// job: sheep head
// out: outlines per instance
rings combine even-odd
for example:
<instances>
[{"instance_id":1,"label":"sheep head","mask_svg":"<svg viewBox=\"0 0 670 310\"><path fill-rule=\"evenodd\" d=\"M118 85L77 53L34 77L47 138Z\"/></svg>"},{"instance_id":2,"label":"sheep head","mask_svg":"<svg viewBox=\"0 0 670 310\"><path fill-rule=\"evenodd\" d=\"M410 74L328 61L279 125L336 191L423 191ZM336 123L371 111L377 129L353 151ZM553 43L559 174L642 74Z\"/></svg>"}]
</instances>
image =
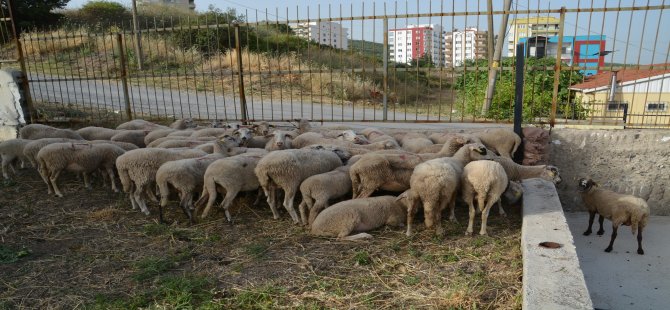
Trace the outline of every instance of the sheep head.
<instances>
[{"instance_id":1,"label":"sheep head","mask_svg":"<svg viewBox=\"0 0 670 310\"><path fill-rule=\"evenodd\" d=\"M466 149L468 153L470 158L472 161L477 160L485 160L492 159L492 155L483 144L477 143L471 143L461 147Z\"/></svg>"},{"instance_id":2,"label":"sheep head","mask_svg":"<svg viewBox=\"0 0 670 310\"><path fill-rule=\"evenodd\" d=\"M234 137L239 140L241 145L246 145L251 138L253 137L251 128L242 127L233 131L233 137Z\"/></svg>"},{"instance_id":3,"label":"sheep head","mask_svg":"<svg viewBox=\"0 0 670 310\"><path fill-rule=\"evenodd\" d=\"M562 182L562 179L559 172L557 167L550 165L546 165L544 170L542 174L542 178L552 182L555 184L558 184Z\"/></svg>"},{"instance_id":4,"label":"sheep head","mask_svg":"<svg viewBox=\"0 0 670 310\"><path fill-rule=\"evenodd\" d=\"M599 186L596 182L589 178L580 178L578 182L578 191L581 192L585 192L590 191L593 187L597 187Z\"/></svg>"},{"instance_id":5,"label":"sheep head","mask_svg":"<svg viewBox=\"0 0 670 310\"><path fill-rule=\"evenodd\" d=\"M290 139L295 139L296 135L294 134L296 133L279 130L277 130L272 133L265 136L272 138L273 144L278 148L282 149L286 148L287 142L287 138Z\"/></svg>"},{"instance_id":6,"label":"sheep head","mask_svg":"<svg viewBox=\"0 0 670 310\"><path fill-rule=\"evenodd\" d=\"M265 121L263 121L256 124L252 125L252 129L258 134L264 136L270 134L271 128L274 128L275 126Z\"/></svg>"}]
</instances>

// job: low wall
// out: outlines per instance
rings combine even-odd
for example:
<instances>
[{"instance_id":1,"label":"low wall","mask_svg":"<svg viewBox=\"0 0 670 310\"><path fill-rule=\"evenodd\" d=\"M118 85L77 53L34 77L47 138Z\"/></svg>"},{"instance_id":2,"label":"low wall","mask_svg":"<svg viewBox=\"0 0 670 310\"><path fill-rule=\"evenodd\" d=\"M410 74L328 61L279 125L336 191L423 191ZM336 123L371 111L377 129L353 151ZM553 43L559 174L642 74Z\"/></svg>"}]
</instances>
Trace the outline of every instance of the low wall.
<instances>
[{"instance_id":1,"label":"low wall","mask_svg":"<svg viewBox=\"0 0 670 310\"><path fill-rule=\"evenodd\" d=\"M621 193L633 194L647 200L653 215L670 215L670 130L600 130L554 129L551 134L552 145L551 162L559 168L563 181L557 188L563 207L566 211L579 211L584 209L577 193L577 179L588 176L601 185Z\"/></svg>"}]
</instances>

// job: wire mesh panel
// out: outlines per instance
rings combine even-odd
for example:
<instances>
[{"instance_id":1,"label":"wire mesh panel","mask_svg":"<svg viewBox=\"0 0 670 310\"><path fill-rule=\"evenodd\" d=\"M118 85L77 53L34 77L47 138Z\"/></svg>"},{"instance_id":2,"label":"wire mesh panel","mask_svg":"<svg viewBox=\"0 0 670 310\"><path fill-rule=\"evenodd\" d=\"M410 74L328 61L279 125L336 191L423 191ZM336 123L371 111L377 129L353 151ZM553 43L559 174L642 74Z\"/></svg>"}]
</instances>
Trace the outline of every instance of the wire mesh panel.
<instances>
[{"instance_id":1,"label":"wire mesh panel","mask_svg":"<svg viewBox=\"0 0 670 310\"><path fill-rule=\"evenodd\" d=\"M108 24L68 23L48 29L32 30L21 35L35 102L48 102L63 108L77 106L96 111L100 117L118 118L137 117L165 119L179 118L280 121L301 118L326 121L462 122L511 122L514 116L516 44L524 45L523 120L528 123L610 125L634 127L670 127L668 104L670 97L667 61L670 41L659 32L669 27L665 0L600 1L430 1L363 2L352 4L316 5L239 11L211 9L203 14L190 11L152 11L142 7L135 25L129 18ZM626 110L609 111L615 102L628 102Z\"/></svg>"}]
</instances>

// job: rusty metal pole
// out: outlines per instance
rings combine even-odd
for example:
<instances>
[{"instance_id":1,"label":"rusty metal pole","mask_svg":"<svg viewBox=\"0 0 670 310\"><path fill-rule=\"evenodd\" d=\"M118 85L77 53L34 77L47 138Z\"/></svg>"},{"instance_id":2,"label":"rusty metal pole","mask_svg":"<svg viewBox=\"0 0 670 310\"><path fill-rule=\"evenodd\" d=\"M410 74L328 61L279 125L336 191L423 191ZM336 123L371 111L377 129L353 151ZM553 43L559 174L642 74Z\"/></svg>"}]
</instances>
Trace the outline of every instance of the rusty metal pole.
<instances>
[{"instance_id":1,"label":"rusty metal pole","mask_svg":"<svg viewBox=\"0 0 670 310\"><path fill-rule=\"evenodd\" d=\"M559 35L557 49L557 55L555 65L553 92L551 106L550 118L549 122L552 129L555 124L556 113L557 109L558 93L558 89L560 80L561 68L562 60L561 62L562 50L562 46L564 35L563 33L566 8L565 7L561 7L559 26Z\"/></svg>"},{"instance_id":2,"label":"rusty metal pole","mask_svg":"<svg viewBox=\"0 0 670 310\"><path fill-rule=\"evenodd\" d=\"M20 65L20 69L23 74L23 77L21 81L22 87L26 101L26 105L28 110L28 114L29 122L32 123L34 122L37 116L37 112L33 104L32 98L29 85L28 77L28 73L26 68L25 59L23 53L22 45L20 39L20 29L16 27L15 17L16 15L15 8L12 0L7 0L7 4L9 9L10 22L14 36L15 44L16 44L18 61Z\"/></svg>"},{"instance_id":3,"label":"rusty metal pole","mask_svg":"<svg viewBox=\"0 0 670 310\"><path fill-rule=\"evenodd\" d=\"M240 39L240 25L236 23L234 26L235 40L235 50L237 58L238 72L238 83L242 120L241 118L242 123L246 125L248 121L247 107L245 94L243 76L243 67L241 46Z\"/></svg>"},{"instance_id":4,"label":"rusty metal pole","mask_svg":"<svg viewBox=\"0 0 670 310\"><path fill-rule=\"evenodd\" d=\"M124 100L125 105L126 113L128 120L132 120L132 113L130 100L129 95L128 80L126 58L125 51L123 43L123 38L121 33L117 33L116 36L117 44L119 48L119 55L121 71L121 76L119 77L122 81Z\"/></svg>"},{"instance_id":5,"label":"rusty metal pole","mask_svg":"<svg viewBox=\"0 0 670 310\"><path fill-rule=\"evenodd\" d=\"M384 34L383 47L383 120L387 122L388 116L388 57L389 53L388 48L389 44L388 39L388 19L384 17L383 24L384 29L383 34Z\"/></svg>"}]
</instances>

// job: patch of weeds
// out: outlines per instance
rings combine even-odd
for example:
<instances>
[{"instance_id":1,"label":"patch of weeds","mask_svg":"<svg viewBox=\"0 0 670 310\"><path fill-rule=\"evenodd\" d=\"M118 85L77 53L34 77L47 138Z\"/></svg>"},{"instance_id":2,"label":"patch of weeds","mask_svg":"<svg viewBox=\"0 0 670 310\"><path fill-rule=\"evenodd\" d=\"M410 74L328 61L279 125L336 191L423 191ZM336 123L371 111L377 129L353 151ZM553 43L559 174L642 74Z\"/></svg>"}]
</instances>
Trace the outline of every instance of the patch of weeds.
<instances>
[{"instance_id":1,"label":"patch of weeds","mask_svg":"<svg viewBox=\"0 0 670 310\"><path fill-rule=\"evenodd\" d=\"M472 239L471 243L474 247L478 248L483 246L487 244L488 242L487 238L488 237L484 236L479 235L481 236L476 236L476 237Z\"/></svg>"},{"instance_id":2,"label":"patch of weeds","mask_svg":"<svg viewBox=\"0 0 670 310\"><path fill-rule=\"evenodd\" d=\"M278 303L279 299L285 295L286 290L280 287L270 284L256 289L242 291L234 295L226 301L232 310L232 308L243 309L274 309Z\"/></svg>"},{"instance_id":3,"label":"patch of weeds","mask_svg":"<svg viewBox=\"0 0 670 310\"><path fill-rule=\"evenodd\" d=\"M442 262L457 262L460 260L459 256L454 253L448 253L444 255L442 260L444 261Z\"/></svg>"},{"instance_id":4,"label":"patch of weeds","mask_svg":"<svg viewBox=\"0 0 670 310\"><path fill-rule=\"evenodd\" d=\"M182 261L187 258L187 254L179 254L181 255L162 257L151 257L143 259L138 262L134 266L137 270L132 277L137 281L144 281L154 277L172 269L178 266L180 261Z\"/></svg>"},{"instance_id":5,"label":"patch of weeds","mask_svg":"<svg viewBox=\"0 0 670 310\"><path fill-rule=\"evenodd\" d=\"M265 254L269 247L269 242L266 240L262 240L258 242L245 245L244 249L246 253L256 259L262 258Z\"/></svg>"},{"instance_id":6,"label":"patch of weeds","mask_svg":"<svg viewBox=\"0 0 670 310\"><path fill-rule=\"evenodd\" d=\"M426 262L434 262L436 261L436 257L432 254L421 255L422 260Z\"/></svg>"},{"instance_id":7,"label":"patch of weeds","mask_svg":"<svg viewBox=\"0 0 670 310\"><path fill-rule=\"evenodd\" d=\"M406 276L403 278L403 282L407 285L413 286L418 284L422 281L421 280L418 276Z\"/></svg>"},{"instance_id":8,"label":"patch of weeds","mask_svg":"<svg viewBox=\"0 0 670 310\"><path fill-rule=\"evenodd\" d=\"M152 300L151 295L145 292L138 294L129 297L127 296L119 296L107 295L99 294L95 296L93 303L84 308L94 310L120 309L135 309L148 306Z\"/></svg>"},{"instance_id":9,"label":"patch of weeds","mask_svg":"<svg viewBox=\"0 0 670 310\"><path fill-rule=\"evenodd\" d=\"M211 299L212 295L210 289L213 284L211 280L207 278L199 276L168 276L160 279L156 293L160 299L157 303L166 308L182 309L199 304L204 301Z\"/></svg>"},{"instance_id":10,"label":"patch of weeds","mask_svg":"<svg viewBox=\"0 0 670 310\"><path fill-rule=\"evenodd\" d=\"M371 258L368 252L364 251L359 251L355 253L354 258L355 264L363 266L370 265L372 262Z\"/></svg>"},{"instance_id":11,"label":"patch of weeds","mask_svg":"<svg viewBox=\"0 0 670 310\"><path fill-rule=\"evenodd\" d=\"M391 244L390 249L395 252L397 252L401 250L401 247L399 243L397 242L395 242Z\"/></svg>"},{"instance_id":12,"label":"patch of weeds","mask_svg":"<svg viewBox=\"0 0 670 310\"><path fill-rule=\"evenodd\" d=\"M16 307L8 301L0 301L0 310L3 310L16 309Z\"/></svg>"},{"instance_id":13,"label":"patch of weeds","mask_svg":"<svg viewBox=\"0 0 670 310\"><path fill-rule=\"evenodd\" d=\"M165 235L169 233L170 233L170 227L166 225L158 223L151 223L143 226L143 230L145 235L150 236L158 236Z\"/></svg>"},{"instance_id":14,"label":"patch of weeds","mask_svg":"<svg viewBox=\"0 0 670 310\"><path fill-rule=\"evenodd\" d=\"M20 249L13 249L9 247L4 245L0 245L0 263L7 264L17 262L21 258L30 255L30 250L23 247Z\"/></svg>"},{"instance_id":15,"label":"patch of weeds","mask_svg":"<svg viewBox=\"0 0 670 310\"><path fill-rule=\"evenodd\" d=\"M420 257L422 255L421 251L416 248L413 246L412 246L408 249L408 253L412 256L416 258Z\"/></svg>"}]
</instances>

